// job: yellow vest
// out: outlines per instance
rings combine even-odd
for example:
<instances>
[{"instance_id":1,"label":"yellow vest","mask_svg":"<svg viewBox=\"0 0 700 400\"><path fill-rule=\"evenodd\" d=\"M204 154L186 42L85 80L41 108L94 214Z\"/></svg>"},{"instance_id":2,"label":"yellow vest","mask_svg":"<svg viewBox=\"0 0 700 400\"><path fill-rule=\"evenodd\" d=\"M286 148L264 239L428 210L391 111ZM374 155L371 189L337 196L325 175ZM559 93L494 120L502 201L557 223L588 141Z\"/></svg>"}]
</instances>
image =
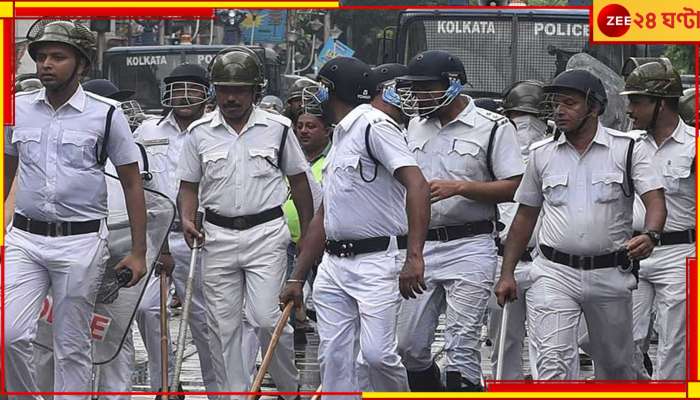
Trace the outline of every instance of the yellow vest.
<instances>
[{"instance_id":1,"label":"yellow vest","mask_svg":"<svg viewBox=\"0 0 700 400\"><path fill-rule=\"evenodd\" d=\"M286 218L289 227L293 242L297 243L300 237L300 223L298 213L294 204L290 197L283 205L284 214ZM311 166L312 174L315 180L320 184L322 180L322 170L325 163L326 156L322 154Z\"/></svg>"}]
</instances>

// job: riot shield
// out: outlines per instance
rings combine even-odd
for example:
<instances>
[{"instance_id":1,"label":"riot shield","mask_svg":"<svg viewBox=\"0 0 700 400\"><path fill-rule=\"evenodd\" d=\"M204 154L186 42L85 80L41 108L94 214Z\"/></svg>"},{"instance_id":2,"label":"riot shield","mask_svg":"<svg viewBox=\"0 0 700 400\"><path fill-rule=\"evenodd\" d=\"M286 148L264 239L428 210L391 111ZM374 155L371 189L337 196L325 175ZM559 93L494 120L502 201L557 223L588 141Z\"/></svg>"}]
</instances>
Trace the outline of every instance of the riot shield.
<instances>
[{"instance_id":1,"label":"riot shield","mask_svg":"<svg viewBox=\"0 0 700 400\"><path fill-rule=\"evenodd\" d=\"M624 88L624 79L604 64L590 55L585 53L579 53L572 56L567 63L567 69L583 69L589 71L601 80L605 88L608 101L606 109L600 120L603 126L625 132L631 128L631 123L626 114L628 102L627 97L619 94Z\"/></svg>"},{"instance_id":2,"label":"riot shield","mask_svg":"<svg viewBox=\"0 0 700 400\"><path fill-rule=\"evenodd\" d=\"M146 261L148 269L147 273L136 286L116 290L116 274L114 268L121 259L128 255L131 245L131 235L124 197L120 182L116 176L106 172L109 213L107 220L109 234L108 239L109 257L98 293L97 300L91 323L91 330L93 345L93 363L98 365L107 363L116 357L131 329L136 310L145 290L160 252L175 216L175 204L165 195L157 191L145 187L145 199L147 214L147 248ZM45 300L41 312L35 344L47 349L52 350L52 301L50 293ZM108 165L106 171L114 168Z\"/></svg>"}]
</instances>

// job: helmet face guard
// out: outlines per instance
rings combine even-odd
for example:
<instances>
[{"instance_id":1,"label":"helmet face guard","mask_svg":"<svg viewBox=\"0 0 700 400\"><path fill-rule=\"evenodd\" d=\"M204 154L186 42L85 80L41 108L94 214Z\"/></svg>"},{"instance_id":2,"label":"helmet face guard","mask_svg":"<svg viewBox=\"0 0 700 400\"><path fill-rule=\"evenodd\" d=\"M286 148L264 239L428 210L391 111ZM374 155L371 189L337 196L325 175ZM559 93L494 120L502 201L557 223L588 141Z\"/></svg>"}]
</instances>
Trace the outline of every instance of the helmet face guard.
<instances>
[{"instance_id":1,"label":"helmet face guard","mask_svg":"<svg viewBox=\"0 0 700 400\"><path fill-rule=\"evenodd\" d=\"M401 109L401 100L396 88L396 82L394 79L383 84L381 95L382 100L386 103L394 106Z\"/></svg>"},{"instance_id":2,"label":"helmet face guard","mask_svg":"<svg viewBox=\"0 0 700 400\"><path fill-rule=\"evenodd\" d=\"M209 86L197 82L177 81L162 85L161 103L164 107L171 108L177 108L192 107L206 103L211 96Z\"/></svg>"},{"instance_id":3,"label":"helmet face guard","mask_svg":"<svg viewBox=\"0 0 700 400\"><path fill-rule=\"evenodd\" d=\"M324 109L323 104L327 102L330 97L329 90L325 84L316 84L318 85L303 87L301 96L302 104L302 108L303 112L322 117Z\"/></svg>"},{"instance_id":4,"label":"helmet face guard","mask_svg":"<svg viewBox=\"0 0 700 400\"><path fill-rule=\"evenodd\" d=\"M127 100L120 104L121 108L125 115L130 126L135 126L139 124L144 116L143 111L140 105L137 101L133 100Z\"/></svg>"},{"instance_id":5,"label":"helmet face guard","mask_svg":"<svg viewBox=\"0 0 700 400\"><path fill-rule=\"evenodd\" d=\"M399 97L401 110L407 117L429 117L438 110L452 102L463 90L464 86L457 78L449 78L449 84L447 89L434 91L420 90L414 90L412 86L399 88L396 91Z\"/></svg>"}]
</instances>

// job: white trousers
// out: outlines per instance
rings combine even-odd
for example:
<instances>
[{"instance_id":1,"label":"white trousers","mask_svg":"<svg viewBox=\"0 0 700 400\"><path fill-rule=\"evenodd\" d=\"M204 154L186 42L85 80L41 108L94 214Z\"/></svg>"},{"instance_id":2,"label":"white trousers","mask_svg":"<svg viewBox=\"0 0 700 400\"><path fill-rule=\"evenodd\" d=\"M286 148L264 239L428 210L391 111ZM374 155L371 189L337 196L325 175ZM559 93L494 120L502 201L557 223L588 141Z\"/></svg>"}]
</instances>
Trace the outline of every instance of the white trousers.
<instances>
[{"instance_id":1,"label":"white trousers","mask_svg":"<svg viewBox=\"0 0 700 400\"><path fill-rule=\"evenodd\" d=\"M91 321L97 292L108 256L106 227L103 222L101 232L61 237L48 237L32 234L12 227L6 238L5 271L5 343L6 387L7 391L30 392L38 391L34 367L31 362L33 355L33 340L36 334L38 318L43 301L51 287L53 302L53 314L54 388L55 392L76 391L90 392L92 367L91 350ZM90 396L70 396L71 399L82 398L86 399ZM55 396L59 399L69 396Z\"/></svg>"},{"instance_id":2,"label":"white trousers","mask_svg":"<svg viewBox=\"0 0 700 400\"><path fill-rule=\"evenodd\" d=\"M639 287L633 294L633 303L634 339L638 349L634 358L638 368L643 367L643 353L648 351L649 345L648 334L651 328L652 306L656 304L656 326L659 341L653 375L653 380L685 380L686 373L686 257L695 257L695 243L655 247L650 257L640 262Z\"/></svg>"},{"instance_id":3,"label":"white trousers","mask_svg":"<svg viewBox=\"0 0 700 400\"><path fill-rule=\"evenodd\" d=\"M532 262L521 261L517 265L515 272L515 278L517 285L517 300L508 304L509 312L507 324L505 328L505 338L502 380L520 380L524 379L522 360L523 343L526 335L526 294L532 283L530 272ZM498 365L499 349L503 308L498 305L496 296L492 293L489 302L489 309L488 336L492 344L491 363L493 374L495 378ZM533 345L529 344L528 349L531 375L534 380L538 379L536 367L536 352ZM497 271L495 282L500 278L500 267ZM500 266L503 258L498 257Z\"/></svg>"},{"instance_id":4,"label":"white trousers","mask_svg":"<svg viewBox=\"0 0 700 400\"><path fill-rule=\"evenodd\" d=\"M578 372L574 366L577 362L580 316L584 315L587 325L591 356L595 363L596 379L609 380L620 380L635 379L636 374L632 365L634 349L632 334L632 291L636 286L636 281L632 273L624 273L615 268L608 268L585 271L552 262L541 256L534 260L531 272L533 283L526 295L528 320L532 342L537 352L537 371L541 380L569 380L578 379Z\"/></svg>"},{"instance_id":5,"label":"white trousers","mask_svg":"<svg viewBox=\"0 0 700 400\"><path fill-rule=\"evenodd\" d=\"M219 390L243 392L249 390L252 383L250 373L243 359L242 339L243 335L242 322L243 312L247 316L251 325L256 330L263 349L268 347L274 327L281 316L278 297L285 280L287 257L286 249L291 238L284 219L280 218L242 231L223 228L204 222L206 240L202 253L202 270L211 355ZM275 350L269 371L279 391L293 392L298 390L298 372L294 363L293 329L287 324Z\"/></svg>"},{"instance_id":6,"label":"white trousers","mask_svg":"<svg viewBox=\"0 0 700 400\"><path fill-rule=\"evenodd\" d=\"M424 371L432 365L431 347L441 311L445 309L445 349L447 365L446 370L460 372L462 377L475 384L479 384L481 380L481 359L479 339L487 305L492 290L497 261L497 253L494 239L489 235L478 235L473 237L444 242L431 241L426 243L424 252L425 266L425 282L429 289L417 298L402 301L398 325L399 352L408 371Z\"/></svg>"},{"instance_id":7,"label":"white trousers","mask_svg":"<svg viewBox=\"0 0 700 400\"><path fill-rule=\"evenodd\" d=\"M314 282L314 299L317 315L317 326L319 337L319 359L323 391L337 392L360 391L357 360L360 353L367 387L361 389L377 391L409 391L405 367L401 363L397 348L396 325L400 299L398 276L403 264L394 239L387 251L358 255L346 259L325 253Z\"/></svg>"}]
</instances>

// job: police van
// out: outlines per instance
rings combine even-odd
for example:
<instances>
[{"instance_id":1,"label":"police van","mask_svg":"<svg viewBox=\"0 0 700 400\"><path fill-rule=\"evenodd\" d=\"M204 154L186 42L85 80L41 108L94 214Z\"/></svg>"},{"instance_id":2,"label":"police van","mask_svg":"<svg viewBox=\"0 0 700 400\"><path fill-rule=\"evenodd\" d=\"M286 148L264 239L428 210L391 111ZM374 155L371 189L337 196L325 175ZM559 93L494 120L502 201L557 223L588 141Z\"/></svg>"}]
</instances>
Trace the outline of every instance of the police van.
<instances>
[{"instance_id":1,"label":"police van","mask_svg":"<svg viewBox=\"0 0 700 400\"><path fill-rule=\"evenodd\" d=\"M198 64L206 68L219 51L229 46L223 45L165 45L161 46L142 46L114 47L104 51L104 76L122 90L133 90L137 93L133 96L147 113L156 114L163 110L160 101L160 94L162 79L170 74L175 67L184 63ZM279 96L280 88L280 75L283 68L274 51L257 46L250 46L265 62L265 72L268 83L267 93Z\"/></svg>"},{"instance_id":2,"label":"police van","mask_svg":"<svg viewBox=\"0 0 700 400\"><path fill-rule=\"evenodd\" d=\"M497 97L514 82L525 79L533 79L548 82L565 69L567 62L572 55L582 52L588 53L619 74L627 57L654 57L662 55L666 46L632 45L589 45L589 11L585 9L539 9L511 7L506 8L450 9L435 10L425 9L404 11L400 14L398 27L392 40L384 40L383 62L394 62L407 63L413 56L425 50L438 49L445 50L459 57L466 67L467 79L470 84L468 93L476 97ZM685 78L692 82L692 75Z\"/></svg>"}]
</instances>

